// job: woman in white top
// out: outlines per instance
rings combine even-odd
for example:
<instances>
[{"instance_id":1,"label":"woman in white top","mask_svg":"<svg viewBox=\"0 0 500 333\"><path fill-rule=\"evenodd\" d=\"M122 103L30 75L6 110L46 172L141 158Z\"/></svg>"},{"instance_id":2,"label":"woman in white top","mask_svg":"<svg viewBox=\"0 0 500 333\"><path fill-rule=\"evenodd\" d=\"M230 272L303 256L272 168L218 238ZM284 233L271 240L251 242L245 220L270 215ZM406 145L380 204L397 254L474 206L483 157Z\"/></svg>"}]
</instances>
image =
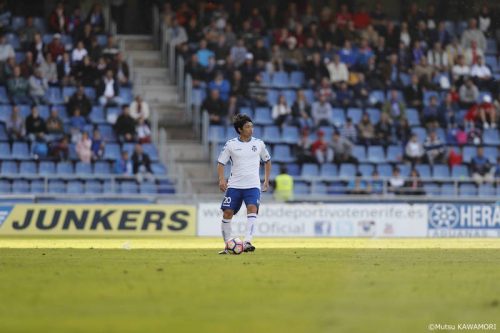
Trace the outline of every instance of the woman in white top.
<instances>
[{"instance_id":1,"label":"woman in white top","mask_svg":"<svg viewBox=\"0 0 500 333\"><path fill-rule=\"evenodd\" d=\"M402 22L401 27L400 37L400 41L403 42L406 47L409 47L411 42L411 39L410 34L408 30L408 23L406 22Z\"/></svg>"},{"instance_id":2,"label":"woman in white top","mask_svg":"<svg viewBox=\"0 0 500 333\"><path fill-rule=\"evenodd\" d=\"M290 119L291 113L291 108L288 106L284 95L280 95L278 100L278 104L275 105L272 110L272 117L276 125L281 126Z\"/></svg>"},{"instance_id":3,"label":"woman in white top","mask_svg":"<svg viewBox=\"0 0 500 333\"><path fill-rule=\"evenodd\" d=\"M130 105L130 115L133 119L137 120L141 117L145 119L146 121L148 120L150 115L150 111L148 103L145 102L140 95L136 95L135 99Z\"/></svg>"},{"instance_id":4,"label":"woman in white top","mask_svg":"<svg viewBox=\"0 0 500 333\"><path fill-rule=\"evenodd\" d=\"M88 52L87 51L84 47L83 41L79 41L77 44L77 47L73 50L72 55L72 61L73 63L77 63L82 62L84 57L87 56Z\"/></svg>"},{"instance_id":5,"label":"woman in white top","mask_svg":"<svg viewBox=\"0 0 500 333\"><path fill-rule=\"evenodd\" d=\"M412 134L411 138L408 142L405 148L405 159L412 163L412 165L414 165L420 163L425 152L422 143L419 142L416 134Z\"/></svg>"},{"instance_id":6,"label":"woman in white top","mask_svg":"<svg viewBox=\"0 0 500 333\"><path fill-rule=\"evenodd\" d=\"M143 117L139 117L136 127L136 131L139 143L143 144L146 143L151 143L151 131L148 125L145 121Z\"/></svg>"},{"instance_id":7,"label":"woman in white top","mask_svg":"<svg viewBox=\"0 0 500 333\"><path fill-rule=\"evenodd\" d=\"M91 148L92 142L90 138L89 137L87 132L83 132L81 137L76 146L76 152L81 162L86 163L90 163L91 161L92 153Z\"/></svg>"}]
</instances>

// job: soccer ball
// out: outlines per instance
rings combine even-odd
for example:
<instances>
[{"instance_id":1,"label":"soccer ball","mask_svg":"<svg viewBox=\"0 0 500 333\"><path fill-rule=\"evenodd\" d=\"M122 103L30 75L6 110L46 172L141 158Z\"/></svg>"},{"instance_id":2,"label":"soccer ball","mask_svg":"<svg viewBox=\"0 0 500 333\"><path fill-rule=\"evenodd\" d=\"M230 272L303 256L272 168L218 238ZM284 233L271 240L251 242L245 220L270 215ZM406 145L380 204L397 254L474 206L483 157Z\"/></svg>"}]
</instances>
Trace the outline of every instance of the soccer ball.
<instances>
[{"instance_id":1,"label":"soccer ball","mask_svg":"<svg viewBox=\"0 0 500 333\"><path fill-rule=\"evenodd\" d=\"M244 250L244 245L242 240L238 238L230 238L226 243L226 247L225 247L228 253L232 254L237 255L241 254Z\"/></svg>"}]
</instances>

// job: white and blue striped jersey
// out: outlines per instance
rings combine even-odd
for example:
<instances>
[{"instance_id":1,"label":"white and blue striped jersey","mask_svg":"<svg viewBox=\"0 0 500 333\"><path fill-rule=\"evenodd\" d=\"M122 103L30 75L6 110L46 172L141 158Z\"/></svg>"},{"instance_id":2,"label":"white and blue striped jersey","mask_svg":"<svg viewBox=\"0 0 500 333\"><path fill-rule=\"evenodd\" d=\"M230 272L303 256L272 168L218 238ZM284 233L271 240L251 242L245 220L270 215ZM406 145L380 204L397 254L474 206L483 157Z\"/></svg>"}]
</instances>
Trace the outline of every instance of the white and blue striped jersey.
<instances>
[{"instance_id":1,"label":"white and blue striped jersey","mask_svg":"<svg viewBox=\"0 0 500 333\"><path fill-rule=\"evenodd\" d=\"M218 158L218 163L225 165L229 162L231 162L231 174L228 181L228 188L248 189L251 188L260 188L260 179L259 171L261 159L264 162L268 162L271 158L271 157L263 141L253 137L247 142L241 141L239 137L227 141Z\"/></svg>"}]
</instances>

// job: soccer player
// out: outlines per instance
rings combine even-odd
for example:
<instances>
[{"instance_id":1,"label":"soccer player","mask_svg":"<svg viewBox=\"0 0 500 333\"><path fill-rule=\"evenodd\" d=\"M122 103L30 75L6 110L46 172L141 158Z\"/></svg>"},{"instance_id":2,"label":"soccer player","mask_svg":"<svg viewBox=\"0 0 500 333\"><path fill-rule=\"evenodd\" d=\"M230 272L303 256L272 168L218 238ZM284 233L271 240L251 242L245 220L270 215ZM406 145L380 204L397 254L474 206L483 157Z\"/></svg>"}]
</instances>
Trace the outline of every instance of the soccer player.
<instances>
[{"instance_id":1,"label":"soccer player","mask_svg":"<svg viewBox=\"0 0 500 333\"><path fill-rule=\"evenodd\" d=\"M244 114L238 114L233 119L233 125L239 137L227 141L218 158L218 164L217 168L219 183L219 189L225 193L221 206L223 213L223 217L221 225L222 235L225 242L231 238L231 222L233 215L238 212L244 202L247 208L247 225L244 246L244 252L251 252L255 250L255 246L251 244L260 201L261 185L259 171L261 159L265 164L265 171L264 182L262 186L262 191L267 192L269 185L269 180L271 169L271 164L270 155L265 146L262 140L252 137L253 131L253 124L251 118ZM230 161L231 163L231 174L227 183L224 175L224 167ZM225 249L218 254L227 254Z\"/></svg>"}]
</instances>

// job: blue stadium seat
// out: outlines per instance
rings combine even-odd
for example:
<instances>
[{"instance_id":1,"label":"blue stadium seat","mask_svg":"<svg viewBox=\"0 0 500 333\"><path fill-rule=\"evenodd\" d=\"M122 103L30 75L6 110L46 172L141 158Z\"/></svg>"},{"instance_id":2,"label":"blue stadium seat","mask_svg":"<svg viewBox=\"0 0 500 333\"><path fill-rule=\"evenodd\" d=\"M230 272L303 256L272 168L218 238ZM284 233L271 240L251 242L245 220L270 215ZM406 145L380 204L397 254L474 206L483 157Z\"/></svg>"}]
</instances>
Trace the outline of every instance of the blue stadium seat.
<instances>
[{"instance_id":1,"label":"blue stadium seat","mask_svg":"<svg viewBox=\"0 0 500 333\"><path fill-rule=\"evenodd\" d=\"M304 95L308 103L311 104L313 103L315 99L314 96L314 91L311 89L307 89L303 91L304 93Z\"/></svg>"},{"instance_id":2,"label":"blue stadium seat","mask_svg":"<svg viewBox=\"0 0 500 333\"><path fill-rule=\"evenodd\" d=\"M101 136L107 143L116 141L116 139L112 126L108 124L102 124L97 126L101 134Z\"/></svg>"},{"instance_id":3,"label":"blue stadium seat","mask_svg":"<svg viewBox=\"0 0 500 333\"><path fill-rule=\"evenodd\" d=\"M6 104L10 103L10 102L5 86L0 86L0 103L2 103ZM9 113L10 115L10 106L9 108ZM8 114L6 115L7 117L8 115Z\"/></svg>"},{"instance_id":4,"label":"blue stadium seat","mask_svg":"<svg viewBox=\"0 0 500 333\"><path fill-rule=\"evenodd\" d=\"M16 50L20 50L21 48L20 40L18 35L15 33L6 33L5 36L8 44L9 44Z\"/></svg>"},{"instance_id":5,"label":"blue stadium seat","mask_svg":"<svg viewBox=\"0 0 500 333\"><path fill-rule=\"evenodd\" d=\"M90 118L92 122L92 123L96 123L100 124L102 123L106 123L105 113L103 107L101 106L93 106L90 114Z\"/></svg>"},{"instance_id":6,"label":"blue stadium seat","mask_svg":"<svg viewBox=\"0 0 500 333\"><path fill-rule=\"evenodd\" d=\"M496 193L495 189L492 184L481 184L479 187L478 192L479 196L496 196Z\"/></svg>"},{"instance_id":7,"label":"blue stadium seat","mask_svg":"<svg viewBox=\"0 0 500 333\"><path fill-rule=\"evenodd\" d=\"M92 165L89 163L77 162L75 166L75 174L85 176L85 175L89 175L93 173L92 170Z\"/></svg>"},{"instance_id":8,"label":"blue stadium seat","mask_svg":"<svg viewBox=\"0 0 500 333\"><path fill-rule=\"evenodd\" d=\"M4 159L8 159L11 158L11 149L9 143L5 142L0 142L0 160Z\"/></svg>"},{"instance_id":9,"label":"blue stadium seat","mask_svg":"<svg viewBox=\"0 0 500 333\"><path fill-rule=\"evenodd\" d=\"M406 110L406 112L407 118L410 126L420 126L420 120L418 110L417 110L413 108L410 108Z\"/></svg>"},{"instance_id":10,"label":"blue stadium seat","mask_svg":"<svg viewBox=\"0 0 500 333\"><path fill-rule=\"evenodd\" d=\"M483 140L484 144L490 145L494 145L496 146L500 145L500 140L499 136L498 129L485 129L483 133Z\"/></svg>"},{"instance_id":11,"label":"blue stadium seat","mask_svg":"<svg viewBox=\"0 0 500 333\"><path fill-rule=\"evenodd\" d=\"M369 162L374 163L381 163L386 162L386 160L384 150L382 146L369 146L368 149L367 154L367 158Z\"/></svg>"},{"instance_id":12,"label":"blue stadium seat","mask_svg":"<svg viewBox=\"0 0 500 333\"><path fill-rule=\"evenodd\" d=\"M290 78L289 82L290 86L297 88L299 88L303 86L305 80L305 76L303 72L301 71L292 71L290 74Z\"/></svg>"},{"instance_id":13,"label":"blue stadium seat","mask_svg":"<svg viewBox=\"0 0 500 333\"><path fill-rule=\"evenodd\" d=\"M293 126L285 126L284 128L283 126L281 141L288 144L296 144L299 140L299 131L297 127Z\"/></svg>"},{"instance_id":14,"label":"blue stadium seat","mask_svg":"<svg viewBox=\"0 0 500 333\"><path fill-rule=\"evenodd\" d=\"M20 104L19 106L18 104L19 110L23 118L25 118L30 115L31 111L31 106L26 104Z\"/></svg>"},{"instance_id":15,"label":"blue stadium seat","mask_svg":"<svg viewBox=\"0 0 500 333\"><path fill-rule=\"evenodd\" d=\"M29 159L31 158L27 143L25 142L14 142L12 146L12 158L17 159Z\"/></svg>"},{"instance_id":16,"label":"blue stadium seat","mask_svg":"<svg viewBox=\"0 0 500 333\"><path fill-rule=\"evenodd\" d=\"M449 179L450 177L450 173L448 165L443 165L437 164L432 167L433 173L433 178L440 179Z\"/></svg>"},{"instance_id":17,"label":"blue stadium seat","mask_svg":"<svg viewBox=\"0 0 500 333\"><path fill-rule=\"evenodd\" d=\"M46 98L48 99L49 103L53 105L57 105L64 104L65 102L62 96L60 88L56 87L49 87L49 88L46 94Z\"/></svg>"},{"instance_id":18,"label":"blue stadium seat","mask_svg":"<svg viewBox=\"0 0 500 333\"><path fill-rule=\"evenodd\" d=\"M385 101L385 95L383 91L381 90L373 90L370 94L368 99L371 105L375 105L377 104L384 103Z\"/></svg>"},{"instance_id":19,"label":"blue stadium seat","mask_svg":"<svg viewBox=\"0 0 500 333\"><path fill-rule=\"evenodd\" d=\"M252 108L248 107L240 107L239 111L241 114L245 114L252 118L253 116L253 112Z\"/></svg>"},{"instance_id":20,"label":"blue stadium seat","mask_svg":"<svg viewBox=\"0 0 500 333\"><path fill-rule=\"evenodd\" d=\"M476 156L476 149L478 149L474 146L464 146L463 149L462 155L462 159L464 163L470 163L472 158Z\"/></svg>"},{"instance_id":21,"label":"blue stadium seat","mask_svg":"<svg viewBox=\"0 0 500 333\"><path fill-rule=\"evenodd\" d=\"M106 121L111 124L114 124L121 113L121 109L118 107L108 107L106 111Z\"/></svg>"},{"instance_id":22,"label":"blue stadium seat","mask_svg":"<svg viewBox=\"0 0 500 333\"><path fill-rule=\"evenodd\" d=\"M87 180L85 183L85 193L94 194L98 194L102 193L102 186L100 181L96 180Z\"/></svg>"},{"instance_id":23,"label":"blue stadium seat","mask_svg":"<svg viewBox=\"0 0 500 333\"><path fill-rule=\"evenodd\" d=\"M285 88L289 86L288 75L286 72L280 71L279 72L275 72L272 77L271 86L277 88Z\"/></svg>"},{"instance_id":24,"label":"blue stadium seat","mask_svg":"<svg viewBox=\"0 0 500 333\"><path fill-rule=\"evenodd\" d=\"M440 191L441 189L441 195L446 196L455 196L458 194L455 185L450 183L445 183L441 186Z\"/></svg>"},{"instance_id":25,"label":"blue stadium seat","mask_svg":"<svg viewBox=\"0 0 500 333\"><path fill-rule=\"evenodd\" d=\"M8 139L8 137L6 129L4 124L2 123L0 123L0 141L7 141ZM10 148L9 149L10 151Z\"/></svg>"},{"instance_id":26,"label":"blue stadium seat","mask_svg":"<svg viewBox=\"0 0 500 333\"><path fill-rule=\"evenodd\" d=\"M318 177L319 177L319 169L317 164L313 163L306 163L302 165L301 177L305 178Z\"/></svg>"},{"instance_id":27,"label":"blue stadium seat","mask_svg":"<svg viewBox=\"0 0 500 333\"><path fill-rule=\"evenodd\" d=\"M421 127L414 127L412 130L413 133L417 135L419 142L424 143L427 136L427 132L425 128Z\"/></svg>"},{"instance_id":28,"label":"blue stadium seat","mask_svg":"<svg viewBox=\"0 0 500 333\"><path fill-rule=\"evenodd\" d=\"M201 106L203 102L206 97L206 93L204 89L193 89L192 94L192 101L193 105L197 106Z\"/></svg>"},{"instance_id":29,"label":"blue stadium seat","mask_svg":"<svg viewBox=\"0 0 500 333\"><path fill-rule=\"evenodd\" d=\"M58 164L57 162L56 170L57 174L61 174L65 175L72 174L74 173L73 166L73 164L69 162L59 162Z\"/></svg>"},{"instance_id":30,"label":"blue stadium seat","mask_svg":"<svg viewBox=\"0 0 500 333\"><path fill-rule=\"evenodd\" d=\"M37 172L37 168L35 162L31 161L22 161L20 164L19 169L19 173L22 174L36 174Z\"/></svg>"},{"instance_id":31,"label":"blue stadium seat","mask_svg":"<svg viewBox=\"0 0 500 333\"><path fill-rule=\"evenodd\" d=\"M64 181L60 180L58 180L50 179L48 182L48 192L51 193L65 193L66 191Z\"/></svg>"},{"instance_id":32,"label":"blue stadium seat","mask_svg":"<svg viewBox=\"0 0 500 333\"><path fill-rule=\"evenodd\" d=\"M17 64L19 64L23 62L25 60L26 56L25 52L22 52L19 51L15 52L15 59Z\"/></svg>"},{"instance_id":33,"label":"blue stadium seat","mask_svg":"<svg viewBox=\"0 0 500 333\"><path fill-rule=\"evenodd\" d=\"M118 189L119 187L119 193L126 194L134 194L138 193L138 186L136 182L134 181L123 181L119 184Z\"/></svg>"},{"instance_id":34,"label":"blue stadium seat","mask_svg":"<svg viewBox=\"0 0 500 333\"><path fill-rule=\"evenodd\" d=\"M262 126L259 126L254 124L253 133L253 137L260 138L262 137L263 133ZM227 132L226 137L229 138L235 138L237 135L233 127L229 127L228 129L227 127Z\"/></svg>"},{"instance_id":35,"label":"blue stadium seat","mask_svg":"<svg viewBox=\"0 0 500 333\"><path fill-rule=\"evenodd\" d=\"M41 161L39 165L39 174L42 175L52 175L56 174L56 167L54 162L45 161Z\"/></svg>"},{"instance_id":36,"label":"blue stadium seat","mask_svg":"<svg viewBox=\"0 0 500 333\"><path fill-rule=\"evenodd\" d=\"M371 124L375 124L379 122L381 116L381 112L379 109L373 108L368 108L367 107L366 112L369 116L370 120L373 123Z\"/></svg>"},{"instance_id":37,"label":"blue stadium seat","mask_svg":"<svg viewBox=\"0 0 500 333\"><path fill-rule=\"evenodd\" d=\"M421 178L431 178L432 176L431 169L429 165L425 164L418 164L420 165L416 165L415 168L419 174Z\"/></svg>"},{"instance_id":38,"label":"blue stadium seat","mask_svg":"<svg viewBox=\"0 0 500 333\"><path fill-rule=\"evenodd\" d=\"M281 144L279 145L275 145L273 151L272 155L271 155L274 161L286 163L295 161L295 159L291 154L290 146Z\"/></svg>"},{"instance_id":39,"label":"blue stadium seat","mask_svg":"<svg viewBox=\"0 0 500 333\"><path fill-rule=\"evenodd\" d=\"M333 124L337 127L341 127L345 124L346 120L345 113L343 109L341 108L333 108L332 111L332 118L331 120Z\"/></svg>"},{"instance_id":40,"label":"blue stadium seat","mask_svg":"<svg viewBox=\"0 0 500 333\"><path fill-rule=\"evenodd\" d=\"M400 162L402 161L403 153L403 148L400 146L396 145L392 145L390 146L389 147L388 145L386 158L388 162Z\"/></svg>"},{"instance_id":41,"label":"blue stadium seat","mask_svg":"<svg viewBox=\"0 0 500 333\"><path fill-rule=\"evenodd\" d=\"M315 183L311 184L311 194L316 195L326 195L328 191L328 189L327 185L323 182L313 182Z\"/></svg>"},{"instance_id":42,"label":"blue stadium seat","mask_svg":"<svg viewBox=\"0 0 500 333\"><path fill-rule=\"evenodd\" d=\"M120 146L117 144L114 143L110 143L106 145L103 158L109 160L113 160L113 161L117 160L120 156L121 155Z\"/></svg>"},{"instance_id":43,"label":"blue stadium seat","mask_svg":"<svg viewBox=\"0 0 500 333\"><path fill-rule=\"evenodd\" d=\"M25 17L21 16L14 16L13 18L12 16L11 27L13 31L16 31L18 30L25 25Z\"/></svg>"},{"instance_id":44,"label":"blue stadium seat","mask_svg":"<svg viewBox=\"0 0 500 333\"><path fill-rule=\"evenodd\" d=\"M4 179L0 179L0 193L10 193L11 191L11 182L8 180Z\"/></svg>"},{"instance_id":45,"label":"blue stadium seat","mask_svg":"<svg viewBox=\"0 0 500 333\"><path fill-rule=\"evenodd\" d=\"M166 168L163 164L159 163L152 163L151 167L154 175L164 175L167 173L167 169Z\"/></svg>"},{"instance_id":46,"label":"blue stadium seat","mask_svg":"<svg viewBox=\"0 0 500 333\"><path fill-rule=\"evenodd\" d=\"M472 184L460 184L459 189L459 195L462 196L476 196L478 195L478 191L476 185Z\"/></svg>"},{"instance_id":47,"label":"blue stadium seat","mask_svg":"<svg viewBox=\"0 0 500 333\"><path fill-rule=\"evenodd\" d=\"M64 86L62 90L62 98L67 102L76 91L78 89L74 86Z\"/></svg>"},{"instance_id":48,"label":"blue stadium seat","mask_svg":"<svg viewBox=\"0 0 500 333\"><path fill-rule=\"evenodd\" d=\"M282 93L284 96L288 106L291 107L295 101L297 96L295 90L293 90L287 89L289 90L284 90Z\"/></svg>"},{"instance_id":49,"label":"blue stadium seat","mask_svg":"<svg viewBox=\"0 0 500 333\"><path fill-rule=\"evenodd\" d=\"M352 150L352 155L359 161L357 162L363 163L368 161L366 153L366 149L365 146L361 145L355 145Z\"/></svg>"},{"instance_id":50,"label":"blue stadium seat","mask_svg":"<svg viewBox=\"0 0 500 333\"><path fill-rule=\"evenodd\" d=\"M484 156L486 156L489 160L490 163L495 164L496 160L497 162L498 154L498 147L494 146L495 147L490 147L486 146L488 147L484 147Z\"/></svg>"},{"instance_id":51,"label":"blue stadium seat","mask_svg":"<svg viewBox=\"0 0 500 333\"><path fill-rule=\"evenodd\" d=\"M434 183L424 183L423 187L426 194L427 195L431 196L435 196L440 195L441 191L440 192L440 187L438 184Z\"/></svg>"},{"instance_id":52,"label":"blue stadium seat","mask_svg":"<svg viewBox=\"0 0 500 333\"><path fill-rule=\"evenodd\" d=\"M128 104L132 103L133 99L133 93L131 88L125 87L120 87L119 94L119 95L122 99L122 104Z\"/></svg>"},{"instance_id":53,"label":"blue stadium seat","mask_svg":"<svg viewBox=\"0 0 500 333\"><path fill-rule=\"evenodd\" d=\"M105 34L98 34L97 37L97 41L100 46L105 46L107 42L107 35Z\"/></svg>"},{"instance_id":54,"label":"blue stadium seat","mask_svg":"<svg viewBox=\"0 0 500 333\"><path fill-rule=\"evenodd\" d=\"M259 107L255 109L254 124L261 125L273 125L273 121L271 115L271 111L269 108L265 107Z\"/></svg>"},{"instance_id":55,"label":"blue stadium seat","mask_svg":"<svg viewBox=\"0 0 500 333\"><path fill-rule=\"evenodd\" d=\"M491 68L492 72L497 72L498 70L498 64L496 56L487 55L485 58L485 64Z\"/></svg>"},{"instance_id":56,"label":"blue stadium seat","mask_svg":"<svg viewBox=\"0 0 500 333\"><path fill-rule=\"evenodd\" d=\"M320 170L320 176L323 178L327 179L337 177L337 167L335 164L331 163L324 163L326 164L322 164Z\"/></svg>"},{"instance_id":57,"label":"blue stadium seat","mask_svg":"<svg viewBox=\"0 0 500 333\"><path fill-rule=\"evenodd\" d=\"M400 173L402 177L409 177L411 172L411 166L406 164L399 164L396 166L400 169Z\"/></svg>"},{"instance_id":58,"label":"blue stadium seat","mask_svg":"<svg viewBox=\"0 0 500 333\"><path fill-rule=\"evenodd\" d=\"M14 179L12 183L12 193L14 193L25 194L30 192L30 185L28 181L23 179Z\"/></svg>"},{"instance_id":59,"label":"blue stadium seat","mask_svg":"<svg viewBox=\"0 0 500 333\"><path fill-rule=\"evenodd\" d=\"M267 91L267 103L272 106L276 105L278 102L279 96L280 94L278 90L270 89L268 90Z\"/></svg>"},{"instance_id":60,"label":"blue stadium seat","mask_svg":"<svg viewBox=\"0 0 500 333\"><path fill-rule=\"evenodd\" d=\"M39 179L35 179L30 182L30 192L33 193L43 193L46 191L45 186L44 180Z\"/></svg>"},{"instance_id":61,"label":"blue stadium seat","mask_svg":"<svg viewBox=\"0 0 500 333\"><path fill-rule=\"evenodd\" d=\"M109 163L104 161L96 161L94 165L94 174L103 174L108 175L112 173L111 167Z\"/></svg>"},{"instance_id":62,"label":"blue stadium seat","mask_svg":"<svg viewBox=\"0 0 500 333\"><path fill-rule=\"evenodd\" d=\"M297 195L305 195L310 194L310 188L308 184L304 182L296 182L294 185L294 194Z\"/></svg>"},{"instance_id":63,"label":"blue stadium seat","mask_svg":"<svg viewBox=\"0 0 500 333\"><path fill-rule=\"evenodd\" d=\"M13 161L11 161L3 160L1 163L1 173L2 175L9 174L16 174L18 173L18 169L17 162Z\"/></svg>"},{"instance_id":64,"label":"blue stadium seat","mask_svg":"<svg viewBox=\"0 0 500 333\"><path fill-rule=\"evenodd\" d=\"M143 147L143 151L148 154L151 160L151 161L155 162L159 160L158 152L155 145L153 144L143 144L142 147Z\"/></svg>"},{"instance_id":65,"label":"blue stadium seat","mask_svg":"<svg viewBox=\"0 0 500 333\"><path fill-rule=\"evenodd\" d=\"M71 194L80 194L84 192L84 187L81 181L77 180L69 180L66 187L66 193Z\"/></svg>"},{"instance_id":66,"label":"blue stadium seat","mask_svg":"<svg viewBox=\"0 0 500 333\"><path fill-rule=\"evenodd\" d=\"M73 161L75 161L79 160L79 159L76 152L76 145L74 143L70 143L69 146L69 159Z\"/></svg>"},{"instance_id":67,"label":"blue stadium seat","mask_svg":"<svg viewBox=\"0 0 500 333\"><path fill-rule=\"evenodd\" d=\"M364 177L371 177L372 174L375 168L374 167L372 164L361 164L358 166L358 170L363 176Z\"/></svg>"},{"instance_id":68,"label":"blue stadium seat","mask_svg":"<svg viewBox=\"0 0 500 333\"><path fill-rule=\"evenodd\" d=\"M341 181L337 181L330 184L327 189L327 193L331 195L344 195L346 192L346 185Z\"/></svg>"},{"instance_id":69,"label":"blue stadium seat","mask_svg":"<svg viewBox=\"0 0 500 333\"><path fill-rule=\"evenodd\" d=\"M272 78L270 73L266 71L264 71L260 73L262 80L262 84L267 87L271 86Z\"/></svg>"},{"instance_id":70,"label":"blue stadium seat","mask_svg":"<svg viewBox=\"0 0 500 333\"><path fill-rule=\"evenodd\" d=\"M497 53L497 43L495 39L493 38L487 38L487 47L486 52L487 54L491 54L496 55Z\"/></svg>"},{"instance_id":71,"label":"blue stadium seat","mask_svg":"<svg viewBox=\"0 0 500 333\"><path fill-rule=\"evenodd\" d=\"M456 165L452 167L452 177L455 179L465 179L469 178L469 174L467 166L463 165Z\"/></svg>"},{"instance_id":72,"label":"blue stadium seat","mask_svg":"<svg viewBox=\"0 0 500 333\"><path fill-rule=\"evenodd\" d=\"M90 86L86 86L85 88L84 86L85 95L92 101L94 101L96 98L96 93L95 88Z\"/></svg>"},{"instance_id":73,"label":"blue stadium seat","mask_svg":"<svg viewBox=\"0 0 500 333\"><path fill-rule=\"evenodd\" d=\"M347 117L350 117L352 120L353 124L357 124L360 122L363 112L363 110L359 108L348 108L347 111Z\"/></svg>"},{"instance_id":74,"label":"blue stadium seat","mask_svg":"<svg viewBox=\"0 0 500 333\"><path fill-rule=\"evenodd\" d=\"M281 135L280 130L278 126L264 126L262 138L264 142L269 143L281 143Z\"/></svg>"},{"instance_id":75,"label":"blue stadium seat","mask_svg":"<svg viewBox=\"0 0 500 333\"><path fill-rule=\"evenodd\" d=\"M154 194L158 193L157 185L154 183L148 182L144 182L140 184L140 186L139 190L141 194Z\"/></svg>"},{"instance_id":76,"label":"blue stadium seat","mask_svg":"<svg viewBox=\"0 0 500 333\"><path fill-rule=\"evenodd\" d=\"M440 103L441 99L439 93L436 91L424 91L423 98L424 98L423 102L425 106L428 106L430 101L430 99L433 95L434 96L437 98L438 104Z\"/></svg>"},{"instance_id":77,"label":"blue stadium seat","mask_svg":"<svg viewBox=\"0 0 500 333\"><path fill-rule=\"evenodd\" d=\"M130 159L134 151L135 145L134 143L124 143L121 148L121 151L127 151L129 155L129 157Z\"/></svg>"},{"instance_id":78,"label":"blue stadium seat","mask_svg":"<svg viewBox=\"0 0 500 333\"><path fill-rule=\"evenodd\" d=\"M210 125L209 130L208 137L210 142L223 142L226 137L226 128L225 126L217 125Z\"/></svg>"},{"instance_id":79,"label":"blue stadium seat","mask_svg":"<svg viewBox=\"0 0 500 333\"><path fill-rule=\"evenodd\" d=\"M351 178L355 176L356 172L356 165L348 163L346 163L340 165L339 173L339 177L346 178Z\"/></svg>"},{"instance_id":80,"label":"blue stadium seat","mask_svg":"<svg viewBox=\"0 0 500 333\"><path fill-rule=\"evenodd\" d=\"M389 177L392 175L392 171L393 167L389 164L378 164L377 166L377 170L379 174L380 177Z\"/></svg>"}]
</instances>

